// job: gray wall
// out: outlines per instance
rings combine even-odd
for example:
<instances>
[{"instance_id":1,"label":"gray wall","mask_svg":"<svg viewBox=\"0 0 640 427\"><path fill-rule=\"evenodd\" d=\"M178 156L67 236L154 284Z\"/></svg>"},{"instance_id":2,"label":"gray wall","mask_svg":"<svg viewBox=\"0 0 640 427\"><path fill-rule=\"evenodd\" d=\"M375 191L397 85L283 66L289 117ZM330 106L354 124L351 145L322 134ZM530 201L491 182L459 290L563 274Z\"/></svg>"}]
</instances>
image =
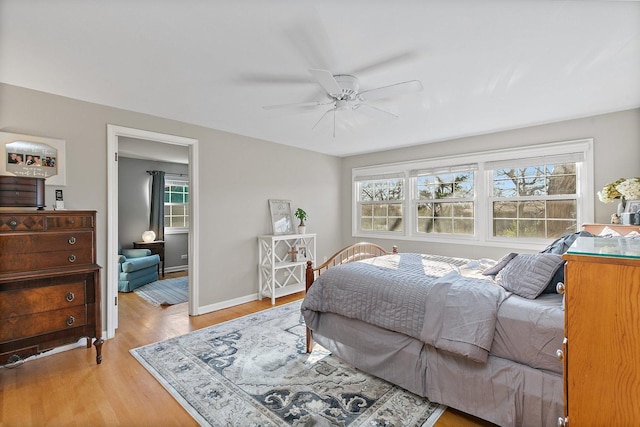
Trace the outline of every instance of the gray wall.
<instances>
[{"instance_id":1,"label":"gray wall","mask_svg":"<svg viewBox=\"0 0 640 427\"><path fill-rule=\"evenodd\" d=\"M118 167L118 230L119 242L123 248L131 248L134 241L140 241L143 231L147 230L149 225L150 205L149 197L151 177L146 171L155 170L161 170L168 173L188 175L188 165L129 158L119 156ZM186 269L189 261L180 259L182 254L188 254L188 233L181 234L165 234L165 248L164 267L166 271L177 271ZM156 149L161 151L166 144L155 143Z\"/></svg>"},{"instance_id":2,"label":"gray wall","mask_svg":"<svg viewBox=\"0 0 640 427\"><path fill-rule=\"evenodd\" d=\"M199 139L199 168L200 192L191 196L200 198L200 258L190 260L200 277L198 306L202 307L257 294L257 235L271 233L268 198L291 199L294 207L302 207L309 213L308 232L318 233L317 248L319 257L331 255L341 243L340 169L341 159L291 147L156 117L81 101L4 84L0 84L0 130L66 140L67 184L64 188L66 209L97 209L97 261L103 266L102 279L106 285L107 170L107 124L110 124ZM52 206L55 187L46 186L46 204Z\"/></svg>"},{"instance_id":3,"label":"gray wall","mask_svg":"<svg viewBox=\"0 0 640 427\"><path fill-rule=\"evenodd\" d=\"M343 246L353 243L358 239L351 237L351 180L352 168L366 166L422 159L504 148L589 138L594 138L595 191L599 190L605 185L621 177L640 177L640 108L626 111L490 134L416 146L405 148L344 158L342 168L342 224ZM410 241L397 242L386 239L372 239L387 249L397 243L401 251L428 253L475 258L488 257L497 258L505 254L509 248L490 247ZM595 197L595 221L601 223L609 223L611 214L617 209L613 204L604 204Z\"/></svg>"}]
</instances>

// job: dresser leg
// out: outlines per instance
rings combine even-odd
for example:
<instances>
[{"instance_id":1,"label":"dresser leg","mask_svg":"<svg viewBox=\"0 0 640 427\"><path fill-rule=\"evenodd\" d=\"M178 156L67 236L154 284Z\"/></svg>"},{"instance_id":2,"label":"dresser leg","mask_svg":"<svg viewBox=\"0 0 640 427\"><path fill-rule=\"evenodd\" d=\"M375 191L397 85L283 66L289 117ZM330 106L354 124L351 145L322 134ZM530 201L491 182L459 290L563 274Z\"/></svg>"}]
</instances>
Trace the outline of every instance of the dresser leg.
<instances>
[{"instance_id":1,"label":"dresser leg","mask_svg":"<svg viewBox=\"0 0 640 427\"><path fill-rule=\"evenodd\" d=\"M102 360L102 345L105 341L101 338L97 338L94 343L94 345L96 348L96 362L97 364L101 364Z\"/></svg>"}]
</instances>

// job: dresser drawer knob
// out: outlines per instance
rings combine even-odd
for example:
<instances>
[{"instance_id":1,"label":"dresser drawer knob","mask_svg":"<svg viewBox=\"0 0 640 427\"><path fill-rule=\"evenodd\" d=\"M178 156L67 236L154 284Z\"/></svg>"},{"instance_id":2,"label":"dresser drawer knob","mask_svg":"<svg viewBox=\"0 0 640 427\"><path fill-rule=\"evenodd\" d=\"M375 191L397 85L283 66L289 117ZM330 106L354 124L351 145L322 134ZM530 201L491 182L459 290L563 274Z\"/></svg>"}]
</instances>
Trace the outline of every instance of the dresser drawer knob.
<instances>
[{"instance_id":1,"label":"dresser drawer knob","mask_svg":"<svg viewBox=\"0 0 640 427\"><path fill-rule=\"evenodd\" d=\"M68 239L68 243L71 245L74 245L77 241L75 237L73 236Z\"/></svg>"},{"instance_id":2,"label":"dresser drawer knob","mask_svg":"<svg viewBox=\"0 0 640 427\"><path fill-rule=\"evenodd\" d=\"M563 350L559 349L556 352L556 356L559 361L563 361L564 357L564 353Z\"/></svg>"},{"instance_id":3,"label":"dresser drawer knob","mask_svg":"<svg viewBox=\"0 0 640 427\"><path fill-rule=\"evenodd\" d=\"M76 256L73 254L71 254L70 256L69 254L68 261L72 263L76 261Z\"/></svg>"},{"instance_id":4,"label":"dresser drawer knob","mask_svg":"<svg viewBox=\"0 0 640 427\"><path fill-rule=\"evenodd\" d=\"M72 316L69 316L66 322L67 325L70 326L74 324L75 320L76 319Z\"/></svg>"},{"instance_id":5,"label":"dresser drawer knob","mask_svg":"<svg viewBox=\"0 0 640 427\"><path fill-rule=\"evenodd\" d=\"M18 223L15 219L11 219L8 224L11 228L15 228L18 224Z\"/></svg>"},{"instance_id":6,"label":"dresser drawer knob","mask_svg":"<svg viewBox=\"0 0 640 427\"><path fill-rule=\"evenodd\" d=\"M559 294L564 294L565 292L565 284L562 282L558 282L556 286L556 292Z\"/></svg>"},{"instance_id":7,"label":"dresser drawer knob","mask_svg":"<svg viewBox=\"0 0 640 427\"><path fill-rule=\"evenodd\" d=\"M68 292L65 297L66 301L68 302L72 302L75 298L75 294L72 292Z\"/></svg>"},{"instance_id":8,"label":"dresser drawer knob","mask_svg":"<svg viewBox=\"0 0 640 427\"><path fill-rule=\"evenodd\" d=\"M75 224L75 219L71 218L68 218L67 221L68 224Z\"/></svg>"},{"instance_id":9,"label":"dresser drawer knob","mask_svg":"<svg viewBox=\"0 0 640 427\"><path fill-rule=\"evenodd\" d=\"M557 426L560 427L568 427L568 419L564 417L559 417L557 422Z\"/></svg>"}]
</instances>

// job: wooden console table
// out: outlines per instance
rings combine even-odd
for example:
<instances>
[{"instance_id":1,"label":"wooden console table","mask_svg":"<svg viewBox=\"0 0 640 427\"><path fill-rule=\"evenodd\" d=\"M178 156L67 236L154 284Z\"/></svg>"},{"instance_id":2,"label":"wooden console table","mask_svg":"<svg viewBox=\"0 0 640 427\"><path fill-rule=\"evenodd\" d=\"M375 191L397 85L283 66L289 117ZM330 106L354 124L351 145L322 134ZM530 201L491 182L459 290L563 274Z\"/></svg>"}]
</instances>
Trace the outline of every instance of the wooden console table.
<instances>
[{"instance_id":1,"label":"wooden console table","mask_svg":"<svg viewBox=\"0 0 640 427\"><path fill-rule=\"evenodd\" d=\"M158 275L161 272L163 278L165 275L165 264L164 260L165 250L165 241L161 240L157 240L152 242L148 242L141 241L133 242L134 249L148 249L152 252L150 253L159 255L160 261L162 266L162 270L160 270L160 263L158 266Z\"/></svg>"}]
</instances>

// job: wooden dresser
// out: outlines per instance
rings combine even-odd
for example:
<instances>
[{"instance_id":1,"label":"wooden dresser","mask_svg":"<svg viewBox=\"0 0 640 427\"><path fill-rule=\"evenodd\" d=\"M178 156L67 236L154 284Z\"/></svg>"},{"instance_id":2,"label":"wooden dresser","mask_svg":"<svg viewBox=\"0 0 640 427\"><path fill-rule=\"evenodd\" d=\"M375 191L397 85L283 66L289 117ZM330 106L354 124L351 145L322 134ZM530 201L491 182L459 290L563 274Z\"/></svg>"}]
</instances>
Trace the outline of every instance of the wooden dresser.
<instances>
[{"instance_id":1,"label":"wooden dresser","mask_svg":"<svg viewBox=\"0 0 640 427\"><path fill-rule=\"evenodd\" d=\"M640 239L580 237L563 257L567 261L565 273L565 345L559 356L563 356L564 363L565 403L565 416L559 420L559 425L578 426L640 426Z\"/></svg>"},{"instance_id":2,"label":"wooden dresser","mask_svg":"<svg viewBox=\"0 0 640 427\"><path fill-rule=\"evenodd\" d=\"M18 363L25 358L59 346L74 343L83 338L87 338L87 348L91 347L92 339L96 348L96 362L100 364L102 346L100 268L96 263L96 211L56 211L0 210L0 364Z\"/></svg>"}]
</instances>

